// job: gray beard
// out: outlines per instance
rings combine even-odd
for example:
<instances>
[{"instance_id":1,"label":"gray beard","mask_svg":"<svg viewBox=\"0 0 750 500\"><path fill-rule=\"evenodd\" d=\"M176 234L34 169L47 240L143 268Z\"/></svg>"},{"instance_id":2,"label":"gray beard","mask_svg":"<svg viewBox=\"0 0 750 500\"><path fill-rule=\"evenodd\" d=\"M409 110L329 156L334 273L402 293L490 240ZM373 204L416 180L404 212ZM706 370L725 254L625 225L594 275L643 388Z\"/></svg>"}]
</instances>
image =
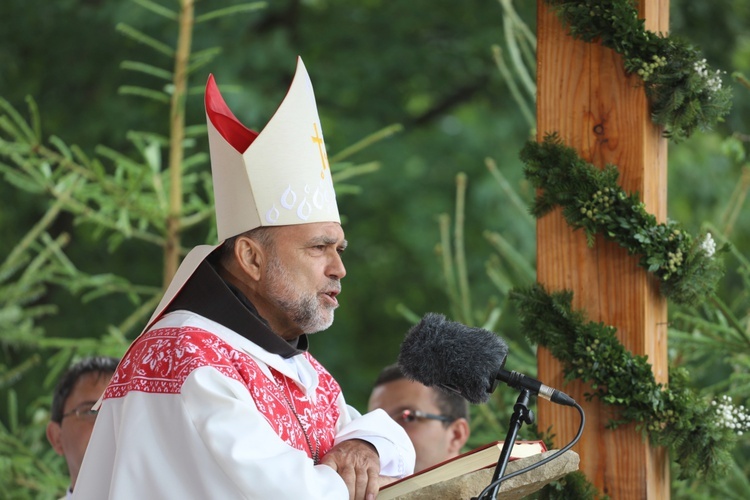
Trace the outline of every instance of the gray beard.
<instances>
[{"instance_id":1,"label":"gray beard","mask_svg":"<svg viewBox=\"0 0 750 500\"><path fill-rule=\"evenodd\" d=\"M327 329L333 322L334 308L324 308L330 311L330 315L325 314L317 293L309 294L301 294L295 289L290 275L286 269L281 265L280 261L273 256L268 264L268 297L290 316L293 322L306 334L313 334Z\"/></svg>"}]
</instances>

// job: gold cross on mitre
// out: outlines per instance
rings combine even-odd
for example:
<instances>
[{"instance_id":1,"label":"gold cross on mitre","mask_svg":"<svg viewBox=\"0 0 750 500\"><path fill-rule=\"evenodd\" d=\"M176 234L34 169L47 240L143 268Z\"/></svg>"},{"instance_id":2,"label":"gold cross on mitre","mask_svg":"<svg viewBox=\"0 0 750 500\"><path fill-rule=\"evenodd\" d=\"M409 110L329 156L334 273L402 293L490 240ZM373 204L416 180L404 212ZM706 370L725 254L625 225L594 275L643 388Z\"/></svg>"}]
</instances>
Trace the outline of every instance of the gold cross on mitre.
<instances>
[{"instance_id":1,"label":"gold cross on mitre","mask_svg":"<svg viewBox=\"0 0 750 500\"><path fill-rule=\"evenodd\" d=\"M315 132L315 136L311 136L312 141L318 145L321 160L322 168L320 175L323 180L325 177L325 170L329 168L327 154L323 138L318 131L317 123L313 122L313 127Z\"/></svg>"},{"instance_id":2,"label":"gold cross on mitre","mask_svg":"<svg viewBox=\"0 0 750 500\"><path fill-rule=\"evenodd\" d=\"M218 238L223 240L261 226L273 226L320 222L340 222L332 179L326 151L324 137L311 82L302 61L299 57L295 74L286 96L266 125L258 134L250 131L235 117L222 98L215 83L207 86L206 105ZM242 140L235 140L239 129Z\"/></svg>"}]
</instances>

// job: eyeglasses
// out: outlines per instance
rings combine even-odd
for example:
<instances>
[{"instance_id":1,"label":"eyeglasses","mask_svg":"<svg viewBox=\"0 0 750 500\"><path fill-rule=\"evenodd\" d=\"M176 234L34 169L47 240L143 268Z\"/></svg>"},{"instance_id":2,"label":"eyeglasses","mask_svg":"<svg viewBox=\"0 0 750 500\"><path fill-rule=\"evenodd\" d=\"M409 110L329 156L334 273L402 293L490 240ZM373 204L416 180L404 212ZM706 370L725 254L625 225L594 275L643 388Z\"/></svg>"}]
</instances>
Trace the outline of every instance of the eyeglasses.
<instances>
[{"instance_id":1,"label":"eyeglasses","mask_svg":"<svg viewBox=\"0 0 750 500\"><path fill-rule=\"evenodd\" d=\"M437 420L443 422L449 423L455 421L452 418L442 415L427 413L417 410L405 409L400 413L396 419L397 421L401 421L405 423L409 423L414 422L420 420Z\"/></svg>"},{"instance_id":2,"label":"eyeglasses","mask_svg":"<svg viewBox=\"0 0 750 500\"><path fill-rule=\"evenodd\" d=\"M78 419L86 421L93 421L97 418L98 410L91 409L95 402L87 402L83 403L62 415L62 419L72 415L75 415Z\"/></svg>"}]
</instances>

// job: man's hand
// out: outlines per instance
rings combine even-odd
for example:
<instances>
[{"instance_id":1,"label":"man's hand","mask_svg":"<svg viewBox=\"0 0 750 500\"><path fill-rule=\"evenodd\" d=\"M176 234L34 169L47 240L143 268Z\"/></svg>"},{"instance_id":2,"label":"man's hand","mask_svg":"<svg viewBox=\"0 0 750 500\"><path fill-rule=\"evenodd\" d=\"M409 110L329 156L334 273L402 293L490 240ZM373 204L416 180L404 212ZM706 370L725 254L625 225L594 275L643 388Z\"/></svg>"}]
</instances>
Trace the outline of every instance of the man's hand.
<instances>
[{"instance_id":1,"label":"man's hand","mask_svg":"<svg viewBox=\"0 0 750 500\"><path fill-rule=\"evenodd\" d=\"M333 468L343 479L349 491L349 500L374 500L379 490L380 482L379 472L380 468L380 462L378 454L374 446L365 441L357 439L343 441L334 447L322 458L321 463Z\"/></svg>"}]
</instances>

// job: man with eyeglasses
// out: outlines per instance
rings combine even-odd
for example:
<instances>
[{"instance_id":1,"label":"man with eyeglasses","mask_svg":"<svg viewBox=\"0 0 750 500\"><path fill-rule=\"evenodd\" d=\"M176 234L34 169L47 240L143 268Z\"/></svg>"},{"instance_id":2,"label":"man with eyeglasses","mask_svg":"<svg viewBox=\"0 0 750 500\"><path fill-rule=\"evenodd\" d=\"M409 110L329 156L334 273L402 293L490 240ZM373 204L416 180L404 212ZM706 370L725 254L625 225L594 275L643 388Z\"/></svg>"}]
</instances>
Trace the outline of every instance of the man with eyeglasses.
<instances>
[{"instance_id":1,"label":"man with eyeglasses","mask_svg":"<svg viewBox=\"0 0 750 500\"><path fill-rule=\"evenodd\" d=\"M396 363L384 368L376 379L368 404L368 412L380 407L384 410L405 429L411 440L416 452L415 473L451 458L459 455L470 434L468 404L460 395L446 392L407 379Z\"/></svg>"},{"instance_id":2,"label":"man with eyeglasses","mask_svg":"<svg viewBox=\"0 0 750 500\"><path fill-rule=\"evenodd\" d=\"M117 367L118 359L100 356L83 359L69 368L61 378L54 390L50 421L47 426L46 435L53 449L66 460L70 477L70 485L65 498L71 497L87 445L91 435L96 417L96 412L91 408L103 393Z\"/></svg>"}]
</instances>

